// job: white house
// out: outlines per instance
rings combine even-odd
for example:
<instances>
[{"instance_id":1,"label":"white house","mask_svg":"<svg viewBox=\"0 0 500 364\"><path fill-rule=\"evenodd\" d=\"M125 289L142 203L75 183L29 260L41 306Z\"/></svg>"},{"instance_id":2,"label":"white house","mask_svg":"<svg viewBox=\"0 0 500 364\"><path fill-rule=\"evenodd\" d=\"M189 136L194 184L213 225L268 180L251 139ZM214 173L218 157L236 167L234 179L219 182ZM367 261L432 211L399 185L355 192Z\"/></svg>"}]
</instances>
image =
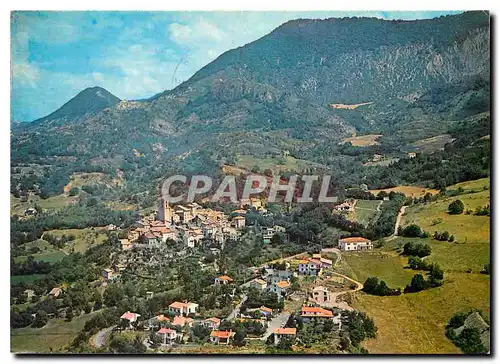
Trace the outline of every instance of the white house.
<instances>
[{"instance_id":1,"label":"white house","mask_svg":"<svg viewBox=\"0 0 500 364\"><path fill-rule=\"evenodd\" d=\"M263 279L256 278L249 283L249 287L252 288L254 288L260 291L264 291L267 287L267 285L266 281L262 280Z\"/></svg>"},{"instance_id":2,"label":"white house","mask_svg":"<svg viewBox=\"0 0 500 364\"><path fill-rule=\"evenodd\" d=\"M279 343L279 341L283 338L290 338L294 340L295 340L296 334L296 328L278 328L274 330L274 343L275 345Z\"/></svg>"},{"instance_id":3,"label":"white house","mask_svg":"<svg viewBox=\"0 0 500 364\"><path fill-rule=\"evenodd\" d=\"M345 251L373 250L373 244L371 240L361 237L349 237L347 238L339 239L339 246L340 250Z\"/></svg>"},{"instance_id":4,"label":"white house","mask_svg":"<svg viewBox=\"0 0 500 364\"><path fill-rule=\"evenodd\" d=\"M202 325L212 330L214 330L218 329L220 325L221 319L220 319L216 317L212 317L207 319L202 322Z\"/></svg>"},{"instance_id":5,"label":"white house","mask_svg":"<svg viewBox=\"0 0 500 364\"><path fill-rule=\"evenodd\" d=\"M236 332L228 331L221 331L213 330L210 335L210 339L211 343L218 344L216 345L222 344L226 345L230 343L230 340L234 337L235 333Z\"/></svg>"},{"instance_id":6,"label":"white house","mask_svg":"<svg viewBox=\"0 0 500 364\"><path fill-rule=\"evenodd\" d=\"M179 302L177 301L170 304L168 309L170 314L175 315L182 316L186 316L190 314L195 313L199 305L195 303L189 302Z\"/></svg>"},{"instance_id":7,"label":"white house","mask_svg":"<svg viewBox=\"0 0 500 364\"><path fill-rule=\"evenodd\" d=\"M175 341L180 335L177 334L176 330L175 330L168 328L161 328L157 333L157 334L162 336L163 341L163 345L170 345L175 342Z\"/></svg>"},{"instance_id":8,"label":"white house","mask_svg":"<svg viewBox=\"0 0 500 364\"><path fill-rule=\"evenodd\" d=\"M216 277L214 281L214 284L217 285L223 285L231 283L233 280L232 278L226 275L221 275L223 276Z\"/></svg>"},{"instance_id":9,"label":"white house","mask_svg":"<svg viewBox=\"0 0 500 364\"><path fill-rule=\"evenodd\" d=\"M129 322L129 328L131 328L133 323L137 321L138 317L142 316L139 314L128 311L124 313L120 318L121 319Z\"/></svg>"}]
</instances>

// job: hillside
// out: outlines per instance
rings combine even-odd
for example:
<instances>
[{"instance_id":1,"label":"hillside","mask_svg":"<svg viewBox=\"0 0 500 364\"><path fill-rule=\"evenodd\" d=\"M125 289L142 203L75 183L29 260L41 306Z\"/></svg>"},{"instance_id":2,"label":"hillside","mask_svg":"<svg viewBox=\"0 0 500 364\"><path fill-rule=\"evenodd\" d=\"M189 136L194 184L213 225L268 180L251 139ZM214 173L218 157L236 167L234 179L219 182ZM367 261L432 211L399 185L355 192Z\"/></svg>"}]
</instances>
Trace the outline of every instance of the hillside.
<instances>
[{"instance_id":1,"label":"hillside","mask_svg":"<svg viewBox=\"0 0 500 364\"><path fill-rule=\"evenodd\" d=\"M92 87L84 90L79 93L60 108L48 115L32 122L35 124L50 124L54 122L73 122L78 120L95 114L107 108L115 106L121 100L101 87Z\"/></svg>"},{"instance_id":2,"label":"hillside","mask_svg":"<svg viewBox=\"0 0 500 364\"><path fill-rule=\"evenodd\" d=\"M54 113L14 131L11 139L13 166L30 164L45 165L50 179L27 183L42 185L41 189L50 195L60 192L73 172L104 172L114 175L119 170L136 183L149 182L173 170L215 173L222 163L234 164L238 155L250 155L259 159L279 155L285 150L311 163L347 175L337 177L345 183L361 179L362 161L359 153L375 153L376 148L397 159L409 143L447 133L459 120L489 110L489 17L483 12L468 12L463 14L419 21L389 21L367 18L352 18L317 20L301 19L284 24L269 34L243 47L228 51L173 90L161 93L148 100L122 102L101 88L86 89ZM354 155L342 149L341 139L357 134L381 134L380 143ZM354 104L371 103L355 109L332 109L329 104ZM13 190L25 181L25 177L14 175Z\"/></svg>"}]
</instances>

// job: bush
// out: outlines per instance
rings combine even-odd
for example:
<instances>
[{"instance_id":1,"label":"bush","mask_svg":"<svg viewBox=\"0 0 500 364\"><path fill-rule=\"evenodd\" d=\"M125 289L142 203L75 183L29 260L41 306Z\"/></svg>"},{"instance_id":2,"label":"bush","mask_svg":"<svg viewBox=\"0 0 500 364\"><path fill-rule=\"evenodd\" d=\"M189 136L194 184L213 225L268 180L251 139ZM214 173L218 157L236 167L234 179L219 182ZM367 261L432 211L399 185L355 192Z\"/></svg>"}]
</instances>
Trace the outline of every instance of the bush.
<instances>
[{"instance_id":1,"label":"bush","mask_svg":"<svg viewBox=\"0 0 500 364\"><path fill-rule=\"evenodd\" d=\"M381 296L394 296L402 294L400 289L392 289L387 286L384 280L379 281L378 277L369 277L365 282L363 286L363 291L370 294Z\"/></svg>"},{"instance_id":2,"label":"bush","mask_svg":"<svg viewBox=\"0 0 500 364\"><path fill-rule=\"evenodd\" d=\"M69 196L74 196L78 195L79 191L78 187L75 187L71 188L69 192Z\"/></svg>"},{"instance_id":3,"label":"bush","mask_svg":"<svg viewBox=\"0 0 500 364\"><path fill-rule=\"evenodd\" d=\"M429 245L425 244L409 242L403 246L403 255L412 256L422 257L427 256L431 254L431 249Z\"/></svg>"},{"instance_id":4,"label":"bush","mask_svg":"<svg viewBox=\"0 0 500 364\"><path fill-rule=\"evenodd\" d=\"M416 224L412 224L407 226L402 229L402 234L400 235L407 237L420 237L423 233L422 229L417 225Z\"/></svg>"},{"instance_id":5,"label":"bush","mask_svg":"<svg viewBox=\"0 0 500 364\"><path fill-rule=\"evenodd\" d=\"M462 201L457 199L448 206L448 212L451 214L462 214L464 210L465 207Z\"/></svg>"}]
</instances>

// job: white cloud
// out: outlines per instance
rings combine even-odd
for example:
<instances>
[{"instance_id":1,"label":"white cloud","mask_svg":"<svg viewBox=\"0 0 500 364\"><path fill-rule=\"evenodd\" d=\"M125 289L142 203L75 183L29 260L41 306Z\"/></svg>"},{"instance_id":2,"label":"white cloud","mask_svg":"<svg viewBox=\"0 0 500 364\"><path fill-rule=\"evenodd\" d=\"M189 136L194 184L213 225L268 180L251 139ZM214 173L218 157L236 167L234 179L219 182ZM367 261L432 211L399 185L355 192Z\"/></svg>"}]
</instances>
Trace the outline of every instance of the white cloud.
<instances>
[{"instance_id":1,"label":"white cloud","mask_svg":"<svg viewBox=\"0 0 500 364\"><path fill-rule=\"evenodd\" d=\"M36 65L25 62L18 63L12 63L11 68L11 76L13 80L15 80L24 86L35 87L37 83L40 78L41 73L39 69Z\"/></svg>"}]
</instances>

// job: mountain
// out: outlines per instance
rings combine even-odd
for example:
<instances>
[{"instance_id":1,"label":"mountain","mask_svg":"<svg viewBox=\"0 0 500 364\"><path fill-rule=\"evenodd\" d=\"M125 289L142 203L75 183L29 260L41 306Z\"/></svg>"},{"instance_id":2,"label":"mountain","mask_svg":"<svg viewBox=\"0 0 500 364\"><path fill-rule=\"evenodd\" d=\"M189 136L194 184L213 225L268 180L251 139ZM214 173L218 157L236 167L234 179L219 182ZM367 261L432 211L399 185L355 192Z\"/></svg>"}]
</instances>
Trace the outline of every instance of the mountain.
<instances>
[{"instance_id":1,"label":"mountain","mask_svg":"<svg viewBox=\"0 0 500 364\"><path fill-rule=\"evenodd\" d=\"M87 118L107 108L113 107L120 102L120 99L103 88L95 86L97 87L86 88L58 109L50 114L32 122L35 124L50 124L56 122L72 122Z\"/></svg>"},{"instance_id":2,"label":"mountain","mask_svg":"<svg viewBox=\"0 0 500 364\"><path fill-rule=\"evenodd\" d=\"M124 172L129 188L151 182L169 171L212 172L223 163L233 164L239 155L248 155L254 158L277 157L286 149L293 155L339 174L339 178L354 183L367 175L362 163L370 152L400 158L408 145L419 140L447 133L461 120L489 111L490 80L489 14L479 11L427 20L405 21L387 21L374 18L300 19L288 22L256 41L223 54L176 88L140 101L120 101L115 97L99 97L106 90L87 89L54 113L12 134L12 165L31 163L51 166L50 182L40 181L49 194L58 193L72 172L98 170L113 174L119 169ZM370 133L383 135L378 146L362 150L350 150L338 144L347 136ZM357 108L348 105L366 104ZM339 109L331 104L343 105Z\"/></svg>"}]
</instances>

